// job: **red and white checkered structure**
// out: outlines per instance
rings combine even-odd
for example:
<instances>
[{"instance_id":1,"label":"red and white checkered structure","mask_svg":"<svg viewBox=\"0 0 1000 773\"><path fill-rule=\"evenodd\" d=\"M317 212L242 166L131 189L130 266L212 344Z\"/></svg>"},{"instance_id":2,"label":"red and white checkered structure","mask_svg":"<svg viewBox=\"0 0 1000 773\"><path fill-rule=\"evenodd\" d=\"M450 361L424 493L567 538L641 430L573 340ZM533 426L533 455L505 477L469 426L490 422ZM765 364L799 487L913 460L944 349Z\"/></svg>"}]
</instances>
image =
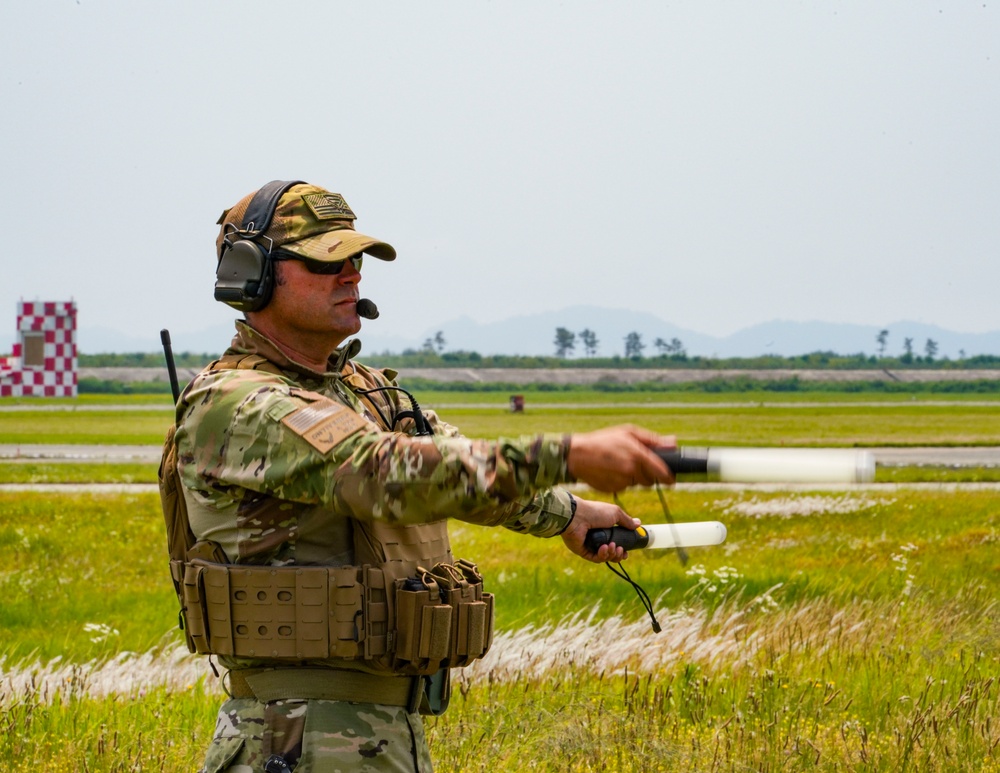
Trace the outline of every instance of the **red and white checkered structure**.
<instances>
[{"instance_id":1,"label":"red and white checkered structure","mask_svg":"<svg viewBox=\"0 0 1000 773\"><path fill-rule=\"evenodd\" d=\"M76 342L77 312L75 302L31 302L19 301L17 311L17 336L11 357L0 357L0 397L14 396L77 397L77 346Z\"/></svg>"}]
</instances>

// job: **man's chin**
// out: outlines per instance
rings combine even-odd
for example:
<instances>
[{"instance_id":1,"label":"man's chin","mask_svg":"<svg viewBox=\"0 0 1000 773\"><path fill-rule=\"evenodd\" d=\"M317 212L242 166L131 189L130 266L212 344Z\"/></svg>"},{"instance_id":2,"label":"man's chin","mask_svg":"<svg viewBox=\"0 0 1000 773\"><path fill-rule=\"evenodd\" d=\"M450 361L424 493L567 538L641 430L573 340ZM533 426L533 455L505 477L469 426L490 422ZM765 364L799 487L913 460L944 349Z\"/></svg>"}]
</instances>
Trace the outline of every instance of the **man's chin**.
<instances>
[{"instance_id":1,"label":"man's chin","mask_svg":"<svg viewBox=\"0 0 1000 773\"><path fill-rule=\"evenodd\" d=\"M360 317L352 307L350 314L341 314L340 317L343 321L341 328L348 333L346 335L353 335L361 331L362 325L362 321Z\"/></svg>"}]
</instances>

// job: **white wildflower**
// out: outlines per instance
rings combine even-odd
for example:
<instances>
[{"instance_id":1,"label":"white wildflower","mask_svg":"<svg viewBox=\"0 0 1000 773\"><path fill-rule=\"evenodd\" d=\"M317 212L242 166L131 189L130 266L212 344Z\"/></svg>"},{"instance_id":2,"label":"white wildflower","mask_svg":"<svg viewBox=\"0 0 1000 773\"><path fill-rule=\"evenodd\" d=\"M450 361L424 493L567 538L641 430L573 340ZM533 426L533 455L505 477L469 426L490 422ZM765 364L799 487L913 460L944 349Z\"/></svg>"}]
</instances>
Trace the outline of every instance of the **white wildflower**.
<instances>
[{"instance_id":1,"label":"white wildflower","mask_svg":"<svg viewBox=\"0 0 1000 773\"><path fill-rule=\"evenodd\" d=\"M119 636L119 631L105 624L93 623L88 623L84 625L84 632L96 634L90 637L90 641L94 643L100 643L113 636Z\"/></svg>"}]
</instances>

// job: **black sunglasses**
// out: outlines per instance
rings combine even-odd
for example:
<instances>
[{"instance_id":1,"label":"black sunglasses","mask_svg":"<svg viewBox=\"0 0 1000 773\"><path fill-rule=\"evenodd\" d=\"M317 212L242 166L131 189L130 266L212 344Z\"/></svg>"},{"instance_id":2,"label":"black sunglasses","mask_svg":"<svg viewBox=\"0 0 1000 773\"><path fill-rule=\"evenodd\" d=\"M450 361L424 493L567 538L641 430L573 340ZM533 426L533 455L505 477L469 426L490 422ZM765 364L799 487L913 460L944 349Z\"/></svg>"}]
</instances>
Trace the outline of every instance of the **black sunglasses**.
<instances>
[{"instance_id":1,"label":"black sunglasses","mask_svg":"<svg viewBox=\"0 0 1000 773\"><path fill-rule=\"evenodd\" d=\"M340 274L346 264L349 260L356 270L360 272L363 261L363 254L361 253L344 260L331 262L317 260L305 257L289 252L281 250L275 250L271 256L273 260L296 260L302 262L308 271L313 274L334 275Z\"/></svg>"}]
</instances>

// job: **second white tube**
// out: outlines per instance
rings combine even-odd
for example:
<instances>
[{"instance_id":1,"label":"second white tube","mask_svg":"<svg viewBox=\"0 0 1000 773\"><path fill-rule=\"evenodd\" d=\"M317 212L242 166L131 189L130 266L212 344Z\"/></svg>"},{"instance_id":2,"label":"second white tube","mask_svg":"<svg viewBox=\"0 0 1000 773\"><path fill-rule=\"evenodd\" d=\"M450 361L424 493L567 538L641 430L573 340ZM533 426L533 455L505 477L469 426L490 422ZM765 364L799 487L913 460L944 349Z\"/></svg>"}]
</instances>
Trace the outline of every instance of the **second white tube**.
<instances>
[{"instance_id":1,"label":"second white tube","mask_svg":"<svg viewBox=\"0 0 1000 773\"><path fill-rule=\"evenodd\" d=\"M648 544L644 547L660 549L664 548L705 546L721 544L726 539L727 531L724 523L714 522L689 522L670 524L642 525L648 536Z\"/></svg>"}]
</instances>

